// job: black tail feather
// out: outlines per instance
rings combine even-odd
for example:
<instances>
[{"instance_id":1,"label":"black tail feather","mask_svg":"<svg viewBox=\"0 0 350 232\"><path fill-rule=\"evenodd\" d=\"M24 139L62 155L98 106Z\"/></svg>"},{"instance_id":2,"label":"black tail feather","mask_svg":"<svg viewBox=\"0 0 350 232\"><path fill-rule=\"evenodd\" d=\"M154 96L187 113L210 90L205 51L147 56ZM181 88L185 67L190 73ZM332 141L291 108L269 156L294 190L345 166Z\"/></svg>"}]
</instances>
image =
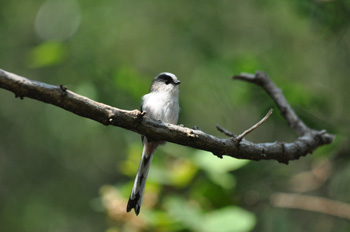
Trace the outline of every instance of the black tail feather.
<instances>
[{"instance_id":1,"label":"black tail feather","mask_svg":"<svg viewBox=\"0 0 350 232\"><path fill-rule=\"evenodd\" d=\"M140 211L140 207L141 207L139 204L140 194L138 193L133 200L132 198L131 200L131 196L130 196L127 206L126 211L129 212L130 212L133 208L137 217Z\"/></svg>"}]
</instances>

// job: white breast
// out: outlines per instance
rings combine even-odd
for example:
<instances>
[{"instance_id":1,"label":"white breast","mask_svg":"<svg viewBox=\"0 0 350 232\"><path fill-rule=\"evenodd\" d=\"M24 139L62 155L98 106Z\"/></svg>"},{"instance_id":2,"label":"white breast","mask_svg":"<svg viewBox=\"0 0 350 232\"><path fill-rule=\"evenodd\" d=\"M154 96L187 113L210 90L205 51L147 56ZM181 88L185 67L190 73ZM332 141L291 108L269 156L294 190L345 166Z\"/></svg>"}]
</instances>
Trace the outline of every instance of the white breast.
<instances>
[{"instance_id":1,"label":"white breast","mask_svg":"<svg viewBox=\"0 0 350 232\"><path fill-rule=\"evenodd\" d=\"M177 124L179 111L179 104L177 96L171 95L165 92L153 92L143 96L143 102L142 109L147 112L147 116L153 119L162 121L162 122L166 123Z\"/></svg>"}]
</instances>

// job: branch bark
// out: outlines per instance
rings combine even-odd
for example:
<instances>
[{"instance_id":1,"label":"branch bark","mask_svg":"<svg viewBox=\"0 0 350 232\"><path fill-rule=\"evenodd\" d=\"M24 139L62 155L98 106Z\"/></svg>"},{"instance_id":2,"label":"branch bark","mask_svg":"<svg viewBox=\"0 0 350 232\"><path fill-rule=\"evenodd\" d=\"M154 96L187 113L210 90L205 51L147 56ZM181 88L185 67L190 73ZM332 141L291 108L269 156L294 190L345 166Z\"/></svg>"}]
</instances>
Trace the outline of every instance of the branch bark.
<instances>
[{"instance_id":1,"label":"branch bark","mask_svg":"<svg viewBox=\"0 0 350 232\"><path fill-rule=\"evenodd\" d=\"M233 78L254 83L265 89L270 96L276 103L282 115L287 121L291 128L296 131L299 136L296 140L291 143L280 142L255 144L246 140L238 141L235 137L227 138L219 138L199 130L189 128L176 125L159 122L148 118L146 114L137 110L125 110L116 108L90 99L72 92L62 85L56 86L36 81L30 80L26 78L0 69L0 88L9 90L22 99L26 97L34 99L57 106L80 116L92 119L105 125L112 125L136 132L140 134L144 135L153 140L161 140L208 151L219 157L225 155L240 159L261 160L276 160L282 163L288 163L288 161L297 159L310 153L318 147L326 144L330 144L333 140L334 136L323 131L318 131L308 128L297 116L284 97L281 90L269 79L267 75L259 71L255 75L243 73Z\"/></svg>"}]
</instances>

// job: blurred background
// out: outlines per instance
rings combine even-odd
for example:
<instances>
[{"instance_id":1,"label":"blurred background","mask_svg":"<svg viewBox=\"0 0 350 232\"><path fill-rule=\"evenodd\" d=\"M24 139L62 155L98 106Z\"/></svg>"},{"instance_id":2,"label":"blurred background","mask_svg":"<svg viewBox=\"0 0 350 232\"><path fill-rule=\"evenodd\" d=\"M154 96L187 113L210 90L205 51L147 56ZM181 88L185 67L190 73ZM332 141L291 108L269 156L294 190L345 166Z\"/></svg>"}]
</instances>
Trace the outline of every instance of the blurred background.
<instances>
[{"instance_id":1,"label":"blurred background","mask_svg":"<svg viewBox=\"0 0 350 232\"><path fill-rule=\"evenodd\" d=\"M165 71L175 73L181 81L180 103L181 109L179 123L189 127L197 126L205 132L224 138L214 127L218 124L237 134L242 132L261 119L274 104L262 89L247 83L231 80L231 76L244 72L265 71L282 90L291 105L306 124L318 130L324 129L337 136L333 144L319 148L312 154L286 165L271 161L256 162L225 157L222 161L210 153L169 143L159 148L153 161L146 188L146 195L139 216L124 212L138 166L142 148L140 135L120 128L108 127L47 104L26 98L22 100L16 99L13 93L0 88L0 230L21 232L62 231L100 231L113 232L136 231L285 231L350 231L350 173L349 140L350 33L350 0L306 0L284 1L261 0L231 1L206 1L183 0L177 1L83 0L30 0L24 1L0 0L0 68L39 81L55 85L63 84L73 91L97 101L123 109L139 109L142 95L148 92L151 81L159 73ZM276 110L268 121L246 138L252 142L292 141L297 137ZM318 212L327 203L331 204L322 213ZM340 211L335 206L344 203ZM313 211L304 210L308 204Z\"/></svg>"}]
</instances>

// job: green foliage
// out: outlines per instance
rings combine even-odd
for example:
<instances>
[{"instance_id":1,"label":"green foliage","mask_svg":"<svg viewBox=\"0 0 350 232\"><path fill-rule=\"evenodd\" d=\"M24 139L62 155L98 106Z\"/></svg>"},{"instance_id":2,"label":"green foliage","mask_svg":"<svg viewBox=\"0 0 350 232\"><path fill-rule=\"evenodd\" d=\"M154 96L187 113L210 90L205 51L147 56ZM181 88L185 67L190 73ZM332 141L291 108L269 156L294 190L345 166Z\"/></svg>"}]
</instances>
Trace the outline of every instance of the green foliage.
<instances>
[{"instance_id":1,"label":"green foliage","mask_svg":"<svg viewBox=\"0 0 350 232\"><path fill-rule=\"evenodd\" d=\"M193 154L194 158L194 162L207 173L209 178L215 183L226 189L232 189L235 185L235 181L234 176L229 173L229 172L240 168L249 163L249 160L242 160L234 159L227 157L223 157L223 159L218 159L217 157L213 156L209 153L204 151L198 151Z\"/></svg>"},{"instance_id":2,"label":"green foliage","mask_svg":"<svg viewBox=\"0 0 350 232\"><path fill-rule=\"evenodd\" d=\"M201 231L205 232L216 231L220 232L249 231L254 227L255 223L255 219L254 215L238 207L227 207L213 211L209 213L203 213L197 208L189 202L184 201L182 198L176 197L169 197L166 201L166 206L172 219L176 222L182 224L183 228L188 228L192 231Z\"/></svg>"},{"instance_id":3,"label":"green foliage","mask_svg":"<svg viewBox=\"0 0 350 232\"><path fill-rule=\"evenodd\" d=\"M32 50L29 55L28 60L28 66L34 68L40 68L55 65L57 65L63 62L66 56L67 52L65 47L63 43L57 42L45 42L32 49Z\"/></svg>"},{"instance_id":4,"label":"green foliage","mask_svg":"<svg viewBox=\"0 0 350 232\"><path fill-rule=\"evenodd\" d=\"M114 80L115 88L125 92L127 94L135 100L138 100L142 94L143 93L147 92L147 87L151 84L147 83L150 82L145 78L140 78L140 76L134 68L130 67L122 66L117 69L114 74ZM129 84L132 83L131 85Z\"/></svg>"},{"instance_id":5,"label":"green foliage","mask_svg":"<svg viewBox=\"0 0 350 232\"><path fill-rule=\"evenodd\" d=\"M148 92L152 79L160 72L167 71L175 73L181 81L180 103L181 109L179 123L189 127L197 126L205 132L224 137L214 126L218 124L238 134L257 122L274 104L260 88L246 83L231 80L231 76L244 72L265 71L283 91L291 105L310 127L324 129L338 135L334 143L316 150L313 155L292 162L287 166L271 161L253 162L225 157L220 159L206 152L168 143L157 150L149 175L144 202L139 217L124 212L139 162L142 149L140 135L119 128L107 127L46 104L25 98L22 102L7 91L0 89L0 231L106 231L110 232L139 231L350 231L350 221L316 213L275 207L269 197L276 192L288 192L313 195L343 202L349 201L349 125L349 56L350 52L349 1L282 1L260 0L236 1L147 1L38 0L18 1L2 0L0 10L0 68L37 80L56 85L61 84L78 93L98 101L124 109L139 109L142 95ZM276 110L270 119L246 138L255 142L293 141L296 137Z\"/></svg>"},{"instance_id":6,"label":"green foliage","mask_svg":"<svg viewBox=\"0 0 350 232\"><path fill-rule=\"evenodd\" d=\"M246 231L250 231L254 227L255 223L255 217L250 213L240 208L236 207L227 207L213 211L209 213L205 214L202 213L192 205L188 202L185 202L182 198L174 197L168 199L166 204L170 214L172 218L182 224L186 229L186 227L194 231L214 231L223 232Z\"/></svg>"},{"instance_id":7,"label":"green foliage","mask_svg":"<svg viewBox=\"0 0 350 232\"><path fill-rule=\"evenodd\" d=\"M254 228L255 224L255 219L254 215L238 207L232 207L228 206L230 207L223 208L207 214L204 218L201 231L216 231L221 232L250 231Z\"/></svg>"},{"instance_id":8,"label":"green foliage","mask_svg":"<svg viewBox=\"0 0 350 232\"><path fill-rule=\"evenodd\" d=\"M297 0L299 1L294 1L295 6L301 13L307 17L309 17L314 21L321 27L332 32L342 33L342 30L347 27L350 22L349 16L350 10L350 1L346 0L338 1L303 1Z\"/></svg>"}]
</instances>

